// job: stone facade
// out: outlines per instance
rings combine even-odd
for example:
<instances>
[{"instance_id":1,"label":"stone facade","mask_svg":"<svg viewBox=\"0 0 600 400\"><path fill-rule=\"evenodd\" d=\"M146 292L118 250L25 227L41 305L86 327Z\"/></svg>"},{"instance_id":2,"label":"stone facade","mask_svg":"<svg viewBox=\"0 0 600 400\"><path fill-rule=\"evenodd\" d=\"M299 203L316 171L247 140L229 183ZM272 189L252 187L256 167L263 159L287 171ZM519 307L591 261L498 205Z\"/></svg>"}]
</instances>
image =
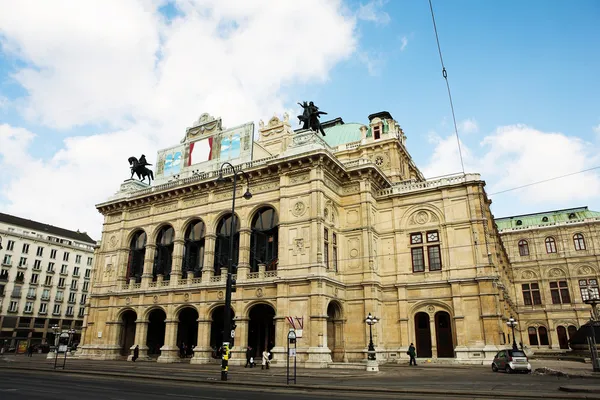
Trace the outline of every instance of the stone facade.
<instances>
[{"instance_id":1,"label":"stone facade","mask_svg":"<svg viewBox=\"0 0 600 400\"><path fill-rule=\"evenodd\" d=\"M567 351L569 347L568 341L579 327L589 321L591 307L582 301L588 296L588 285L598 295L600 213L583 208L570 209L502 218L496 220L501 237L510 258L518 311L518 340L535 352L560 351Z\"/></svg>"},{"instance_id":2,"label":"stone facade","mask_svg":"<svg viewBox=\"0 0 600 400\"><path fill-rule=\"evenodd\" d=\"M247 344L257 351L272 347L275 363L283 362L290 318L303 333L298 342L298 364L307 367L326 367L333 362L365 362L370 330L364 321L368 312L381 319L372 329L378 362L404 362L409 344L415 342L419 357L486 363L507 340L506 318L515 313L508 260L499 238L480 175L468 174L425 180L407 152L405 133L387 112L370 115L368 124L345 124L339 119L324 124L327 136L323 138L310 131L292 131L287 115L259 124L259 139L252 143L252 159L241 162L229 160L249 176L238 184L236 204L236 290L231 301L236 324L232 364L243 363ZM150 187L134 181L125 182L118 194L96 207L105 216L101 246L97 251L93 289L80 358L115 359L126 357L137 343L142 360L158 356L158 362L179 362L182 342L193 348L192 363L210 363L214 346L220 344L226 273L222 248L227 243L232 200L232 181L218 181L219 151L205 167L190 164L191 143L209 131L214 148L229 133L205 115L183 140L183 165L175 178L157 176L157 185ZM254 196L248 200L238 196L248 188ZM202 121L211 121L211 129L202 130ZM231 169L225 169L225 178L232 178Z\"/></svg>"}]
</instances>

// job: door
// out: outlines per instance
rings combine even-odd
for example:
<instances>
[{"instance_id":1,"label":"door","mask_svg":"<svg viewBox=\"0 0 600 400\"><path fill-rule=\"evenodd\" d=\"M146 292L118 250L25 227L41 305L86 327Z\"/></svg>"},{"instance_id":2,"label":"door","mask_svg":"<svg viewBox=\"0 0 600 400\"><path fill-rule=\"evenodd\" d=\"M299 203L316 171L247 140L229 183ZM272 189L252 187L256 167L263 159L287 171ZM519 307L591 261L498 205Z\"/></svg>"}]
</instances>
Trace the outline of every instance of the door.
<instances>
[{"instance_id":1,"label":"door","mask_svg":"<svg viewBox=\"0 0 600 400\"><path fill-rule=\"evenodd\" d=\"M560 349L568 349L569 347L566 328L562 326L558 326L557 329L557 333Z\"/></svg>"},{"instance_id":2,"label":"door","mask_svg":"<svg viewBox=\"0 0 600 400\"><path fill-rule=\"evenodd\" d=\"M432 357L432 344L431 340L430 319L428 313L420 312L415 315L415 325L416 347L417 357L422 358Z\"/></svg>"},{"instance_id":3,"label":"door","mask_svg":"<svg viewBox=\"0 0 600 400\"><path fill-rule=\"evenodd\" d=\"M450 315L446 312L440 311L435 314L436 341L437 347L437 352L438 358L454 358L454 350L452 333Z\"/></svg>"}]
</instances>

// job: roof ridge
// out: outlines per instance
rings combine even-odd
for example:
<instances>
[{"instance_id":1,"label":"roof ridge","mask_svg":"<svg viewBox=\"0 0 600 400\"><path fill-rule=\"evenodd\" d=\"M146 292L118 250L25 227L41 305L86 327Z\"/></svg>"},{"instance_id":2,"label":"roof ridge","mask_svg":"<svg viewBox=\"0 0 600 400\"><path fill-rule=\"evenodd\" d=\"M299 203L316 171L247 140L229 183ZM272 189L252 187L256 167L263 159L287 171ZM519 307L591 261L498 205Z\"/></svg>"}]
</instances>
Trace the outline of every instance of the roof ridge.
<instances>
[{"instance_id":1,"label":"roof ridge","mask_svg":"<svg viewBox=\"0 0 600 400\"><path fill-rule=\"evenodd\" d=\"M505 219L513 219L519 217L526 217L538 215L554 214L579 211L584 211L597 212L592 210L589 210L588 206L583 206L579 207L569 208L549 211L532 213L526 214L521 214L509 216L493 218L496 220Z\"/></svg>"},{"instance_id":2,"label":"roof ridge","mask_svg":"<svg viewBox=\"0 0 600 400\"><path fill-rule=\"evenodd\" d=\"M0 222L19 226L34 230L52 234L83 242L90 244L96 244L96 241L89 236L86 232L81 232L59 227L49 224L0 212Z\"/></svg>"}]
</instances>

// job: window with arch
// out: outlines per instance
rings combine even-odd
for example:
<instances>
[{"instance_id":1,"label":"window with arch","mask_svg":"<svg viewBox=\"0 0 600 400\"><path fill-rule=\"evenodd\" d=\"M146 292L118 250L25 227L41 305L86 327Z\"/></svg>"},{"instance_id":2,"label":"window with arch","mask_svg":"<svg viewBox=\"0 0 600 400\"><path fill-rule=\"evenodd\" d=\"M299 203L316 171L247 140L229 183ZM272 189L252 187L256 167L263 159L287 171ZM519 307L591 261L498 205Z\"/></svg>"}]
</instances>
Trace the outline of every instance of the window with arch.
<instances>
[{"instance_id":1,"label":"window with arch","mask_svg":"<svg viewBox=\"0 0 600 400\"><path fill-rule=\"evenodd\" d=\"M146 241L147 237L145 232L140 230L135 233L131 239L126 278L126 280L135 279L136 284L137 283L141 282L141 277L143 273L143 269L146 247Z\"/></svg>"},{"instance_id":2,"label":"window with arch","mask_svg":"<svg viewBox=\"0 0 600 400\"><path fill-rule=\"evenodd\" d=\"M174 229L170 226L165 226L158 232L156 243L156 250L153 269L153 281L157 280L158 275L163 275L163 280L169 280L170 278L172 263L172 256L174 245Z\"/></svg>"},{"instance_id":3,"label":"window with arch","mask_svg":"<svg viewBox=\"0 0 600 400\"><path fill-rule=\"evenodd\" d=\"M204 262L205 242L205 235L206 231L204 222L200 220L193 220L188 226L185 232L182 277L186 278L189 276L200 278Z\"/></svg>"},{"instance_id":4,"label":"window with arch","mask_svg":"<svg viewBox=\"0 0 600 400\"><path fill-rule=\"evenodd\" d=\"M584 250L586 249L585 240L583 235L579 233L578 233L573 236L573 238L575 249L575 250L579 251L580 250Z\"/></svg>"},{"instance_id":5,"label":"window with arch","mask_svg":"<svg viewBox=\"0 0 600 400\"><path fill-rule=\"evenodd\" d=\"M528 327L528 331L529 341L530 345L534 346L538 346L539 344L537 333L537 329L534 327Z\"/></svg>"},{"instance_id":6,"label":"window with arch","mask_svg":"<svg viewBox=\"0 0 600 400\"><path fill-rule=\"evenodd\" d=\"M265 264L267 271L277 269L278 257L278 217L276 211L271 207L266 207L257 211L252 220L251 225L250 260L250 264L251 272L258 272L258 264Z\"/></svg>"},{"instance_id":7,"label":"window with arch","mask_svg":"<svg viewBox=\"0 0 600 400\"><path fill-rule=\"evenodd\" d=\"M221 275L221 268L228 268L230 242L231 238L233 240L232 269L233 274L237 273L237 267L239 256L239 219L231 214L227 214L220 219L217 225L215 246L214 269L215 276ZM233 219L234 230L233 235L230 235L232 219Z\"/></svg>"},{"instance_id":8,"label":"window with arch","mask_svg":"<svg viewBox=\"0 0 600 400\"><path fill-rule=\"evenodd\" d=\"M529 251L528 242L525 240L520 240L518 243L518 247L520 256L527 256L530 254Z\"/></svg>"},{"instance_id":9,"label":"window with arch","mask_svg":"<svg viewBox=\"0 0 600 400\"><path fill-rule=\"evenodd\" d=\"M545 245L547 254L548 253L555 253L557 252L556 247L556 243L554 238L552 237L547 237L545 240Z\"/></svg>"},{"instance_id":10,"label":"window with arch","mask_svg":"<svg viewBox=\"0 0 600 400\"><path fill-rule=\"evenodd\" d=\"M574 337L577 332L577 328L573 325L569 325L567 329L569 340L573 340Z\"/></svg>"},{"instance_id":11,"label":"window with arch","mask_svg":"<svg viewBox=\"0 0 600 400\"><path fill-rule=\"evenodd\" d=\"M545 346L549 345L548 333L546 328L544 326L540 326L538 329L539 341L540 345Z\"/></svg>"}]
</instances>

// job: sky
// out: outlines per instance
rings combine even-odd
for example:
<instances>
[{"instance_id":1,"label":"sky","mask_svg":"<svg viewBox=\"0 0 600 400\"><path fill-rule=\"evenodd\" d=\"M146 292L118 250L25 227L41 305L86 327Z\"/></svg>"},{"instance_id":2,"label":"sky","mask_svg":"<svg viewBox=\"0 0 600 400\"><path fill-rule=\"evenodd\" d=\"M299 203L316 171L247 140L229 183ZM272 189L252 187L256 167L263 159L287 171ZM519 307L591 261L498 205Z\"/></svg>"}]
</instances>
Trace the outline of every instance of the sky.
<instances>
[{"instance_id":1,"label":"sky","mask_svg":"<svg viewBox=\"0 0 600 400\"><path fill-rule=\"evenodd\" d=\"M100 240L103 219L94 207L117 191L122 180L129 178L128 157L144 153L152 164L157 150L180 142L187 128L204 112L221 117L226 127L289 113L293 116L300 114L296 102L312 100L331 117L342 117L345 122L368 123L368 114L388 110L405 131L409 153L427 178L461 172L457 141L427 0L278 0L69 0L0 0L0 211L87 233ZM480 173L492 200L492 212L497 217L581 206L600 211L600 168L600 138L600 1L508 0L433 0L439 39L453 99L465 170ZM589 169L589 171L516 190L509 189Z\"/></svg>"}]
</instances>

